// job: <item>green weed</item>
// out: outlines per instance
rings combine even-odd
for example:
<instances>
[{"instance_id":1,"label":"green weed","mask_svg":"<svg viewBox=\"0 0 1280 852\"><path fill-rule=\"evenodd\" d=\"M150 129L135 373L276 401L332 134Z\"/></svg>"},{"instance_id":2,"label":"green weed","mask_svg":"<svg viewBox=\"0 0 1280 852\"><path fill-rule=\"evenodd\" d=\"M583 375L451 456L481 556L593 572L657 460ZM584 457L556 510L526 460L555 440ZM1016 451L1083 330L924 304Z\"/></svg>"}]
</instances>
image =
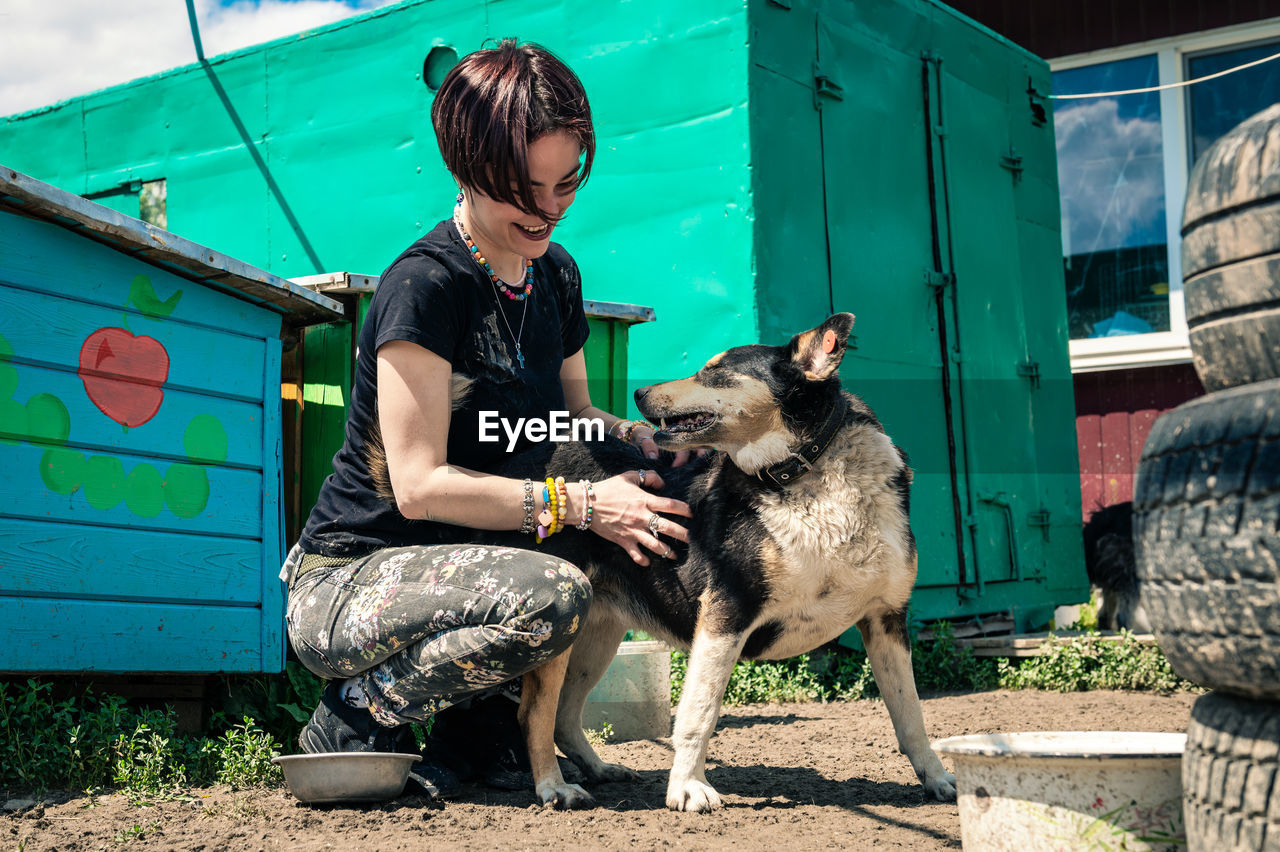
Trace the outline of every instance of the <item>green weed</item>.
<instances>
[{"instance_id":1,"label":"green weed","mask_svg":"<svg viewBox=\"0 0 1280 852\"><path fill-rule=\"evenodd\" d=\"M130 828L117 831L113 838L113 844L117 846L126 844L135 840L142 841L146 840L149 834L154 834L162 829L161 823L159 819L154 819L145 824L134 824Z\"/></svg>"},{"instance_id":2,"label":"green weed","mask_svg":"<svg viewBox=\"0 0 1280 852\"><path fill-rule=\"evenodd\" d=\"M271 763L271 759L279 755L277 744L271 736L257 726L254 720L246 716L241 722L228 729L217 742L216 751L219 763L216 778L217 782L235 788L274 786L283 782L280 768Z\"/></svg>"},{"instance_id":3,"label":"green weed","mask_svg":"<svg viewBox=\"0 0 1280 852\"><path fill-rule=\"evenodd\" d=\"M115 760L114 743L131 718L121 698L100 699L91 694L78 701L74 699L54 700L52 683L32 679L22 683L0 683L0 782L39 792L55 788L103 787L111 784Z\"/></svg>"},{"instance_id":4,"label":"green weed","mask_svg":"<svg viewBox=\"0 0 1280 852\"><path fill-rule=\"evenodd\" d=\"M1062 692L1102 689L1144 690L1162 693L1187 690L1198 691L1199 687L1177 676L1157 646L1140 644L1129 631L1121 631L1121 641L1103 641L1094 630L1078 636L1050 638L1044 654L1015 663L1004 659L999 659L999 686L1008 689L1037 689Z\"/></svg>"},{"instance_id":5,"label":"green weed","mask_svg":"<svg viewBox=\"0 0 1280 852\"><path fill-rule=\"evenodd\" d=\"M1054 638L1046 655L1016 661L999 658L976 657L971 650L956 643L951 625L944 621L930 625L933 638L928 641L912 640L912 661L917 689L923 693L990 690L999 688L1077 691L1100 689L1146 690L1162 693L1198 688L1176 676L1157 647L1140 645L1130 634L1120 642L1099 641L1095 632L1076 638ZM784 661L742 661L735 667L723 697L726 704L851 700L879 696L866 653L828 645L829 647ZM672 703L678 703L687 671L688 654L677 651L672 654Z\"/></svg>"},{"instance_id":6,"label":"green weed","mask_svg":"<svg viewBox=\"0 0 1280 852\"><path fill-rule=\"evenodd\" d=\"M131 710L119 696L100 697L91 692L72 698L54 699L52 683L31 679L21 683L0 683L0 786L42 793L53 789L86 791L87 807L96 806L96 794L104 789L121 790L138 804L184 796L182 790L190 785L220 783L235 787L272 785L281 783L279 771L269 760L279 752L278 742L249 718L230 726L220 714L215 714L208 736L181 735L177 731L177 717L171 708Z\"/></svg>"},{"instance_id":7,"label":"green weed","mask_svg":"<svg viewBox=\"0 0 1280 852\"><path fill-rule=\"evenodd\" d=\"M593 746L601 746L605 744L615 735L611 723L607 722L603 722L600 730L590 729L584 729L584 733L588 742Z\"/></svg>"},{"instance_id":8,"label":"green weed","mask_svg":"<svg viewBox=\"0 0 1280 852\"><path fill-rule=\"evenodd\" d=\"M948 621L939 621L932 625L933 640L929 642L912 641L912 659L917 689L924 692L983 691L994 689L998 684L997 667L991 658L976 657L970 649L956 644L952 627Z\"/></svg>"},{"instance_id":9,"label":"green weed","mask_svg":"<svg viewBox=\"0 0 1280 852\"><path fill-rule=\"evenodd\" d=\"M326 681L312 674L296 661L288 661L284 674L274 675L238 675L221 678L215 701L215 710L227 719L252 718L261 729L282 743L293 743L319 702Z\"/></svg>"},{"instance_id":10,"label":"green weed","mask_svg":"<svg viewBox=\"0 0 1280 852\"><path fill-rule=\"evenodd\" d=\"M174 734L175 720L171 711L143 711L129 734L118 736L111 746L115 757L112 769L112 782L119 788L129 793L135 802L157 799L173 798L188 779L187 767L183 759L184 745Z\"/></svg>"}]
</instances>

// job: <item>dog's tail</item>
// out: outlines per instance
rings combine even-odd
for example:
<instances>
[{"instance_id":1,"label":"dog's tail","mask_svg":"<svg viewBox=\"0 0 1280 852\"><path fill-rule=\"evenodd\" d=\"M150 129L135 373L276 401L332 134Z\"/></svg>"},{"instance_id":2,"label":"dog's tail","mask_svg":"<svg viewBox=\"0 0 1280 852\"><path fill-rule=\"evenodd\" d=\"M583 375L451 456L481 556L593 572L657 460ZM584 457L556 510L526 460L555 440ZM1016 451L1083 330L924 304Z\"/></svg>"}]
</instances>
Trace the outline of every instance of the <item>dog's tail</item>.
<instances>
[{"instance_id":1,"label":"dog's tail","mask_svg":"<svg viewBox=\"0 0 1280 852\"><path fill-rule=\"evenodd\" d=\"M366 437L365 446L365 459L378 497L395 503L395 496L392 488L376 402L369 433ZM450 385L450 403L451 411L457 410L469 398L475 379L460 373L452 373Z\"/></svg>"}]
</instances>

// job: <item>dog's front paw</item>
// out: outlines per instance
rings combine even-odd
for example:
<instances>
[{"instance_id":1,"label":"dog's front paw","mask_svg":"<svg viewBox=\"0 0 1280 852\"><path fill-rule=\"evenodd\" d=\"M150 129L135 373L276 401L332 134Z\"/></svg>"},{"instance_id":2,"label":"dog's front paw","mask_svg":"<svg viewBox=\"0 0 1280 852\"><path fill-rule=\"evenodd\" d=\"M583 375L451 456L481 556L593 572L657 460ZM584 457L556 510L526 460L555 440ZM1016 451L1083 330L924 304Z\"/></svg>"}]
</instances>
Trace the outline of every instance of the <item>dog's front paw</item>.
<instances>
[{"instance_id":1,"label":"dog's front paw","mask_svg":"<svg viewBox=\"0 0 1280 852\"><path fill-rule=\"evenodd\" d=\"M590 783L628 782L636 782L642 780L642 776L637 772L621 764L600 763L596 766L585 768L584 773Z\"/></svg>"},{"instance_id":2,"label":"dog's front paw","mask_svg":"<svg viewBox=\"0 0 1280 852\"><path fill-rule=\"evenodd\" d=\"M922 779L924 786L940 801L946 802L955 801L957 797L954 775L948 772L944 772L939 776Z\"/></svg>"},{"instance_id":3,"label":"dog's front paw","mask_svg":"<svg viewBox=\"0 0 1280 852\"><path fill-rule=\"evenodd\" d=\"M722 804L721 798L715 789L705 782L694 779L688 779L682 782L672 781L669 785L666 799L666 803L669 809L680 811L705 813L720 808Z\"/></svg>"},{"instance_id":4,"label":"dog's front paw","mask_svg":"<svg viewBox=\"0 0 1280 852\"><path fill-rule=\"evenodd\" d=\"M576 784L563 783L558 785L553 784L539 785L537 791L543 805L549 805L558 810L565 809L587 809L596 807L595 799L585 790Z\"/></svg>"}]
</instances>

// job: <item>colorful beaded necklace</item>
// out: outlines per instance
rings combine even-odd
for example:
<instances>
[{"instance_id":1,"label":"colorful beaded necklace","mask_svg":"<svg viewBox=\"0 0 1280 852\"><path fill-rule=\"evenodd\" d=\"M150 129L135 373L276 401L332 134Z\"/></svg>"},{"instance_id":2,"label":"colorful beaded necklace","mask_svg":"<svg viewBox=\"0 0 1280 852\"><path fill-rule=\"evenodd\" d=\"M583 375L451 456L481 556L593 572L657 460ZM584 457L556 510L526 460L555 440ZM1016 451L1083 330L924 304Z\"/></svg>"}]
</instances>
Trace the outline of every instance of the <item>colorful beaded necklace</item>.
<instances>
[{"instance_id":1,"label":"colorful beaded necklace","mask_svg":"<svg viewBox=\"0 0 1280 852\"><path fill-rule=\"evenodd\" d=\"M459 205L455 207L453 218L459 232L470 251L473 257L489 276L491 280L509 300L522 301L533 291L534 276L532 260L525 258L526 271L523 289L516 285L511 285L499 278L466 230L462 222Z\"/></svg>"},{"instance_id":2,"label":"colorful beaded necklace","mask_svg":"<svg viewBox=\"0 0 1280 852\"><path fill-rule=\"evenodd\" d=\"M525 359L522 349L522 336L528 309L527 297L532 291L533 275L531 261L526 260L528 274L526 290L523 294L514 295L504 290L509 299L524 301L518 333L513 329L495 292L494 296L496 308L514 343L518 364L522 370L525 366ZM453 220L457 230L471 250L473 257L488 271L496 290L505 286L494 274L484 258L478 254L478 251L462 224L459 206L455 208Z\"/></svg>"}]
</instances>

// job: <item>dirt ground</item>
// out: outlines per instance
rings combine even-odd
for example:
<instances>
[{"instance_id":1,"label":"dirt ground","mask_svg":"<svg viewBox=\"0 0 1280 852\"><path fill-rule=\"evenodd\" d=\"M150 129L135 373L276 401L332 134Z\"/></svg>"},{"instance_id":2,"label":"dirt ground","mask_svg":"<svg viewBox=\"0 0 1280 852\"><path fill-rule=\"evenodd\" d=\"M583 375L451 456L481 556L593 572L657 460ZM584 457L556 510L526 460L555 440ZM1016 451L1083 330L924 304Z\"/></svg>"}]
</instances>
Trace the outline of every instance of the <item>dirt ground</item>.
<instances>
[{"instance_id":1,"label":"dirt ground","mask_svg":"<svg viewBox=\"0 0 1280 852\"><path fill-rule=\"evenodd\" d=\"M122 796L57 798L3 816L0 849L13 850L167 849L206 852L221 850L418 850L440 848L493 849L865 849L869 848L952 849L961 847L957 805L937 803L926 796L897 747L884 704L874 701L830 704L763 705L726 708L710 748L707 779L726 797L726 808L711 814L672 813L664 807L666 773L671 759L670 739L611 744L599 749L605 760L627 764L643 774L643 783L601 785L592 790L601 806L593 811L559 812L534 805L533 793L503 793L471 786L462 799L440 804L408 795L388 804L356 807L310 807L298 804L285 790L239 791L217 788L192 790L188 799L138 807ZM931 737L1019 730L1107 730L1184 731L1195 696L1110 692L1065 694L1004 691L928 698L923 706Z\"/></svg>"}]
</instances>

